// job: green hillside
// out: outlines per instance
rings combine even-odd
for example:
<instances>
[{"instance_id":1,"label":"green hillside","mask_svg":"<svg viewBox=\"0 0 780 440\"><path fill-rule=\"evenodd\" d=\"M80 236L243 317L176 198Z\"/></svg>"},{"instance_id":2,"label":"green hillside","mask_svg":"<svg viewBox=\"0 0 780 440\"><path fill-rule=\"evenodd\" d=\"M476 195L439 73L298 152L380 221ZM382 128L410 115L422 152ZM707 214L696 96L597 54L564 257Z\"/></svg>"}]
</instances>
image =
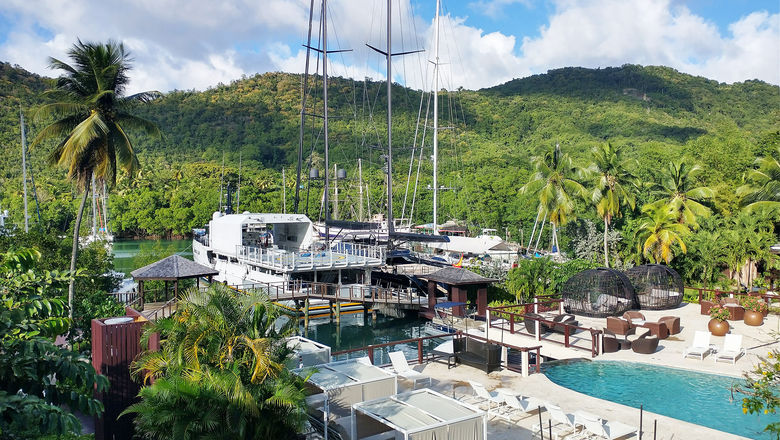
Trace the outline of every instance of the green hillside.
<instances>
[{"instance_id":1,"label":"green hillside","mask_svg":"<svg viewBox=\"0 0 780 440\"><path fill-rule=\"evenodd\" d=\"M627 147L627 155L638 160L637 175L647 182L657 179L657 171L671 159L684 158L705 168L700 183L717 189L714 210L727 214L739 206L734 190L756 157L773 154L780 139L780 87L754 80L730 85L680 73L670 68L627 65L608 69L563 68L478 91L462 91L442 98L442 119L453 128L441 131L441 184L454 189L442 194L440 219L459 218L475 228L492 227L518 234L519 228L529 231L535 217L535 199L517 193L531 173L530 158L550 149L556 142L584 166L592 147L604 142ZM226 159L226 180L237 183L239 155L242 161L240 210L275 211L282 209L282 167L287 175L287 207L292 210L295 164L299 137L300 75L267 73L203 91L174 91L135 112L158 123L165 137L159 142L131 132L144 169L135 181L121 180L113 191L111 205L113 230L124 236L187 234L190 229L204 224L217 207L223 152ZM384 84L334 78L331 82L331 162L347 169L350 180L340 183L341 217L357 211L357 159L362 157L372 213L382 210L382 154L386 141ZM52 81L0 63L0 139L4 148L0 157L0 207L11 210L13 222L21 223L20 149L18 115L20 102L27 111L44 100L40 94ZM77 203L62 170L46 166L47 143L30 152L44 224L51 228L66 232ZM395 203L400 216L421 92L396 86L394 90ZM414 218L419 222L430 222L431 191L420 189L415 204ZM305 157L321 167L322 143L318 142L313 155L309 155L318 127L306 128ZM312 182L308 197L308 214L316 220L320 213L321 182ZM431 163L425 162L421 169L419 189L430 184ZM581 202L580 217L597 220L594 211ZM322 113L319 97L311 97L311 113ZM28 138L32 138L40 124L32 124ZM649 195L642 191L638 202L648 201ZM428 131L425 156L429 156L430 135Z\"/></svg>"}]
</instances>

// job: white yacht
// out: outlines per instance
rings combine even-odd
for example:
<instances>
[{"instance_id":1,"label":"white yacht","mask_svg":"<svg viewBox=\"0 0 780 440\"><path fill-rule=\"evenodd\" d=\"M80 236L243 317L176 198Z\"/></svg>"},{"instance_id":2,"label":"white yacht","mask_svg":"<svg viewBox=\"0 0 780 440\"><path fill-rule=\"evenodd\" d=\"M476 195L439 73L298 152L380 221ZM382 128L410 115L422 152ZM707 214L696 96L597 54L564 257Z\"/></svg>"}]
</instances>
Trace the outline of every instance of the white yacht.
<instances>
[{"instance_id":1,"label":"white yacht","mask_svg":"<svg viewBox=\"0 0 780 440\"><path fill-rule=\"evenodd\" d=\"M194 231L193 246L193 261L220 271L215 280L239 287L260 288L275 292L295 289L312 282L327 283L329 289L339 289L339 296L347 296L341 292L362 291L371 284L371 269L385 265L386 247L336 242L326 246L325 242L319 240L310 219L302 214L260 213L226 214L215 212L207 228ZM311 300L310 312L315 314L319 309L326 313L331 312L327 300ZM340 309L362 308L362 304L343 302ZM293 309L295 303L281 301L280 305Z\"/></svg>"}]
</instances>

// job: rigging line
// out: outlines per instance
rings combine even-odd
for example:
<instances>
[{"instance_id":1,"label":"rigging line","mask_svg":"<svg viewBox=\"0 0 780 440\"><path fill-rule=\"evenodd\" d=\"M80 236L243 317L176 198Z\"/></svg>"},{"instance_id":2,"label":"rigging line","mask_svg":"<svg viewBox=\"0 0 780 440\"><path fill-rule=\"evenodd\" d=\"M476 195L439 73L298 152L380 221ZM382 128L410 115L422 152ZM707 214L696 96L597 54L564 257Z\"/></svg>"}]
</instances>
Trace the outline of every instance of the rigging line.
<instances>
[{"instance_id":1,"label":"rigging line","mask_svg":"<svg viewBox=\"0 0 780 440\"><path fill-rule=\"evenodd\" d=\"M412 219L414 214L414 209L415 205L420 173L421 169L421 165L423 161L423 154L428 124L427 125L430 108L430 102L432 98L432 94L429 92L426 107L425 120L423 126L423 132L420 150L417 170L414 189L409 218Z\"/></svg>"},{"instance_id":2,"label":"rigging line","mask_svg":"<svg viewBox=\"0 0 780 440\"><path fill-rule=\"evenodd\" d=\"M309 202L310 198L311 179L310 172L312 164L314 150L316 145L316 141L319 137L319 134L315 140L314 132L315 132L314 124L315 118L312 116L311 148L310 149L309 158L307 162L307 172L306 199L306 215L308 215L310 206ZM321 47L322 41L323 19L322 21L323 13L321 6L320 8L320 16L318 21L317 48ZM315 71L314 76L319 72L320 60L321 51L315 51L316 55ZM312 109L316 109L316 102L312 102ZM312 101L316 101L313 95ZM312 84L312 89L313 91L314 84ZM316 79L311 82L315 83Z\"/></svg>"},{"instance_id":3,"label":"rigging line","mask_svg":"<svg viewBox=\"0 0 780 440\"><path fill-rule=\"evenodd\" d=\"M415 126L414 138L413 143L412 150L410 156L410 162L405 191L402 210L401 218L405 218L404 217L406 210L407 201L409 189L411 181L411 177L415 155L416 146L418 137L420 118L421 114L423 101L426 93L422 92L420 96L420 101L417 118L417 122Z\"/></svg>"},{"instance_id":4,"label":"rigging line","mask_svg":"<svg viewBox=\"0 0 780 440\"><path fill-rule=\"evenodd\" d=\"M299 203L301 179L303 147L305 132L305 125L306 101L309 71L309 64L311 41L311 35L313 15L314 0L310 0L310 6L308 26L307 46L305 66L305 71L302 77L301 92L301 118L300 137L297 162L297 173L294 206L294 212L299 214Z\"/></svg>"}]
</instances>

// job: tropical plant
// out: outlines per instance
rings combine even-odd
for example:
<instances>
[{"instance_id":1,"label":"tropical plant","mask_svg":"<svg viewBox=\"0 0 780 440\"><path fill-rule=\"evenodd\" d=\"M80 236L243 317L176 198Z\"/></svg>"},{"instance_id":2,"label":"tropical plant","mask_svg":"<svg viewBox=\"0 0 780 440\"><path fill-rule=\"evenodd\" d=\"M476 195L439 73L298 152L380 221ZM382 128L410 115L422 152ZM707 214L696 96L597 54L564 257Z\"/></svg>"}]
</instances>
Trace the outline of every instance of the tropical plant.
<instances>
[{"instance_id":1,"label":"tropical plant","mask_svg":"<svg viewBox=\"0 0 780 440\"><path fill-rule=\"evenodd\" d=\"M549 258L543 257L527 259L519 259L517 267L511 269L507 274L507 278L506 282L507 290L515 296L517 302L523 303L529 301L535 297L553 293L550 286L550 279L551 275L554 270L554 264Z\"/></svg>"},{"instance_id":2,"label":"tropical plant","mask_svg":"<svg viewBox=\"0 0 780 440\"><path fill-rule=\"evenodd\" d=\"M642 210L644 214L644 218L637 230L637 250L642 252L644 256L657 264L663 261L667 264L674 258L674 246L677 245L684 254L687 250L683 239L690 231L688 227L678 222L676 214L673 209L665 205L645 205Z\"/></svg>"},{"instance_id":3,"label":"tropical plant","mask_svg":"<svg viewBox=\"0 0 780 440\"><path fill-rule=\"evenodd\" d=\"M776 157L768 156L757 158L754 164L755 168L748 171L746 178L746 183L737 189L737 194L742 196L742 203L749 212L761 209L776 212L780 211L780 145L776 150Z\"/></svg>"},{"instance_id":4,"label":"tropical plant","mask_svg":"<svg viewBox=\"0 0 780 440\"><path fill-rule=\"evenodd\" d=\"M774 415L780 407L780 350L773 349L765 357L759 357L759 361L751 371L744 373L746 384L742 386L738 385L733 388L735 392L745 395L742 401L743 413ZM771 421L765 426L765 431L773 434L775 438L780 438L780 421Z\"/></svg>"},{"instance_id":5,"label":"tropical plant","mask_svg":"<svg viewBox=\"0 0 780 440\"><path fill-rule=\"evenodd\" d=\"M748 295L740 302L742 306L745 310L760 313L765 313L768 309L768 304L756 296Z\"/></svg>"},{"instance_id":6,"label":"tropical plant","mask_svg":"<svg viewBox=\"0 0 780 440\"><path fill-rule=\"evenodd\" d=\"M665 204L673 210L679 222L687 225L694 229L698 228L698 218L705 218L711 215L711 209L701 203L702 201L712 199L715 194L711 188L704 186L696 186L695 176L704 170L698 165L691 166L682 160L678 160L669 163L663 170L660 176L660 181L653 185L651 194L662 198L652 203L653 206Z\"/></svg>"},{"instance_id":7,"label":"tropical plant","mask_svg":"<svg viewBox=\"0 0 780 440\"><path fill-rule=\"evenodd\" d=\"M553 231L552 246L558 248L557 229L573 218L576 198L585 197L586 190L578 178L583 172L575 167L569 155L562 153L558 143L553 150L543 155L533 158L535 172L528 183L521 188L521 193L537 196L539 203L537 219L549 217Z\"/></svg>"},{"instance_id":8,"label":"tropical plant","mask_svg":"<svg viewBox=\"0 0 780 440\"><path fill-rule=\"evenodd\" d=\"M145 381L154 378L154 384L143 387L139 394L141 401L125 411L136 415L135 422L138 431L147 438L219 438L234 439L257 438L289 438L300 429L305 418L303 380L282 367L290 352L281 336L291 331L295 321L281 316L266 296L257 292L241 293L220 285L211 285L207 291L189 290L179 302L177 313L171 318L158 321L144 333L145 338L154 333L160 334L160 351L146 351L133 366L134 373Z\"/></svg>"},{"instance_id":9,"label":"tropical plant","mask_svg":"<svg viewBox=\"0 0 780 440\"><path fill-rule=\"evenodd\" d=\"M709 311L709 316L713 319L723 322L727 320L730 316L730 312L727 307L718 304L711 307Z\"/></svg>"},{"instance_id":10,"label":"tropical plant","mask_svg":"<svg viewBox=\"0 0 780 440\"><path fill-rule=\"evenodd\" d=\"M729 219L722 232L725 258L732 275L736 276L736 280L740 288L744 285L742 277L742 268L746 265L764 263L773 264L777 257L769 251L770 246L775 243L776 237L773 232L773 226L771 222L758 215L745 211L741 211ZM752 287L752 269L748 273L747 287Z\"/></svg>"},{"instance_id":11,"label":"tropical plant","mask_svg":"<svg viewBox=\"0 0 780 440\"><path fill-rule=\"evenodd\" d=\"M123 97L129 79L127 73L130 68L129 55L122 44L111 41L105 44L93 43L84 43L79 40L68 52L72 65L50 57L50 67L65 72L57 81L56 87L44 93L56 102L43 105L35 113L35 120L56 119L40 131L32 143L31 148L46 139L55 138L59 142L49 155L49 162L66 168L68 178L83 194L74 227L70 270L75 271L79 245L78 238L84 209L90 190L90 184L96 180L100 183L115 184L118 165L132 176L140 166L132 144L127 134L126 129L141 129L152 135L159 135L159 130L153 122L127 113L133 104L147 102L157 96L157 92L145 92ZM71 280L68 295L68 316L73 318L74 284Z\"/></svg>"},{"instance_id":12,"label":"tropical plant","mask_svg":"<svg viewBox=\"0 0 780 440\"><path fill-rule=\"evenodd\" d=\"M63 290L71 276L70 272L41 272L34 269L41 255L36 251L27 249L0 256L0 358L0 437L13 439L45 434L79 433L81 429L80 421L69 411L78 410L89 415L101 415L104 406L92 396L94 390L101 392L108 388L108 380L95 372L88 359L76 352L61 348L54 344L54 338L68 330L70 322L65 316L66 308L62 299L44 297L56 289Z\"/></svg>"},{"instance_id":13,"label":"tropical plant","mask_svg":"<svg viewBox=\"0 0 780 440\"><path fill-rule=\"evenodd\" d=\"M636 168L635 161L624 159L622 155L622 150L618 147L614 147L610 142L595 147L592 151L592 162L585 172L594 179L594 187L591 198L596 208L598 215L604 220L604 236L603 243L605 267L609 267L608 237L609 227L613 217L621 217L624 204L629 206L633 210L635 206L635 194L636 186L634 182L636 178L628 169Z\"/></svg>"}]
</instances>

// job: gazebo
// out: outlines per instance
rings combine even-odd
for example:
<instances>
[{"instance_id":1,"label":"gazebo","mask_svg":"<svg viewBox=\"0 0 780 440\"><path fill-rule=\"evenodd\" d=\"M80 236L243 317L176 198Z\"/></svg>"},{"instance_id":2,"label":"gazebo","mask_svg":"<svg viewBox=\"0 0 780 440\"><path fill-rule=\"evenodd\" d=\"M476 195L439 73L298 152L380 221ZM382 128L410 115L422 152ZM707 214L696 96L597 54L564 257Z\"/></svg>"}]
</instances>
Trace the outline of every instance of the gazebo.
<instances>
[{"instance_id":1,"label":"gazebo","mask_svg":"<svg viewBox=\"0 0 780 440\"><path fill-rule=\"evenodd\" d=\"M467 303L467 292L469 287L475 287L477 290L477 311L479 315L485 315L487 307L487 286L492 283L498 281L495 279L487 278L465 269L454 267L445 267L426 276L419 277L428 281L428 309L433 310L436 304L436 300L435 296L437 283L444 284L447 288L449 300L454 302ZM453 316L462 316L463 312L460 307L455 307L453 310Z\"/></svg>"},{"instance_id":2,"label":"gazebo","mask_svg":"<svg viewBox=\"0 0 780 440\"><path fill-rule=\"evenodd\" d=\"M174 295L178 297L179 280L196 278L199 287L199 277L206 277L211 282L213 276L219 273L217 270L194 262L178 255L172 255L156 262L135 270L131 272L133 279L138 282L139 295L140 301L139 307L143 311L144 297L144 282L156 280L165 282L165 288L167 293L169 280L174 282Z\"/></svg>"},{"instance_id":3,"label":"gazebo","mask_svg":"<svg viewBox=\"0 0 780 440\"><path fill-rule=\"evenodd\" d=\"M640 309L657 310L673 308L679 306L683 300L684 284L680 275L673 269L667 266L658 264L647 264L630 268L625 272L634 287L635 297Z\"/></svg>"},{"instance_id":4,"label":"gazebo","mask_svg":"<svg viewBox=\"0 0 780 440\"><path fill-rule=\"evenodd\" d=\"M618 316L633 308L634 302L634 290L632 284L625 274L615 269L603 268L585 270L571 277L564 285L561 291L564 309L568 313L596 317Z\"/></svg>"}]
</instances>

